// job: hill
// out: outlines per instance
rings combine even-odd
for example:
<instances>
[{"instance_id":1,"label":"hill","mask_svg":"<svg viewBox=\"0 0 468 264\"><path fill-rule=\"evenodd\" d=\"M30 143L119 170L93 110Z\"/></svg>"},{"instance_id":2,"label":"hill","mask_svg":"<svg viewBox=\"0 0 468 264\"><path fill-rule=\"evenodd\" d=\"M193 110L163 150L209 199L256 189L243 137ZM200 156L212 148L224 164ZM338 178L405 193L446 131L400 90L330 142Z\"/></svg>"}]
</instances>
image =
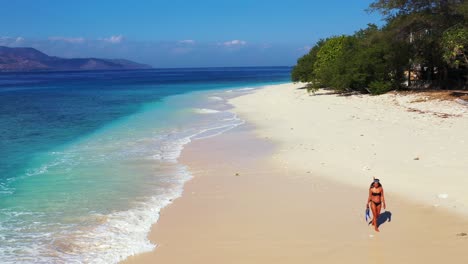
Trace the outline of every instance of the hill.
<instances>
[{"instance_id":1,"label":"hill","mask_svg":"<svg viewBox=\"0 0 468 264\"><path fill-rule=\"evenodd\" d=\"M0 72L23 71L23 72L32 71L71 71L106 70L144 69L148 69L152 66L142 64L127 60L121 59L80 58L62 58L53 56L49 56L33 48L26 47L22 48L13 48L0 46Z\"/></svg>"}]
</instances>

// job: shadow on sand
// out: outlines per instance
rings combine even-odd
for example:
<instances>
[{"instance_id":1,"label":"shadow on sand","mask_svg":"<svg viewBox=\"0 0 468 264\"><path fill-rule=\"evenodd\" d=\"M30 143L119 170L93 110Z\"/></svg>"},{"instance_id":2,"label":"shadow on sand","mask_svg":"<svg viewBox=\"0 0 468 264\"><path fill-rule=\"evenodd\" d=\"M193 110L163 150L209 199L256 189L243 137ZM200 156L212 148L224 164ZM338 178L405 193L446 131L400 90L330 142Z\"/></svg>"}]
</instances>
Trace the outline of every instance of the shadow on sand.
<instances>
[{"instance_id":1,"label":"shadow on sand","mask_svg":"<svg viewBox=\"0 0 468 264\"><path fill-rule=\"evenodd\" d=\"M383 224L387 222L391 222L392 218L392 213L390 211L386 211L382 213L377 220L377 225L378 227ZM372 219L368 224L368 225L372 224Z\"/></svg>"},{"instance_id":2,"label":"shadow on sand","mask_svg":"<svg viewBox=\"0 0 468 264\"><path fill-rule=\"evenodd\" d=\"M388 221L389 222L391 222L392 217L392 213L389 211L385 211L384 213L380 214L380 215L377 221L377 225L379 226L383 224Z\"/></svg>"},{"instance_id":3,"label":"shadow on sand","mask_svg":"<svg viewBox=\"0 0 468 264\"><path fill-rule=\"evenodd\" d=\"M331 88L320 88L322 91L309 94L310 95L316 96L333 95L344 96L358 95L363 94L355 91L337 91ZM304 87L295 88L298 90L307 90L308 87L306 86L302 86Z\"/></svg>"}]
</instances>

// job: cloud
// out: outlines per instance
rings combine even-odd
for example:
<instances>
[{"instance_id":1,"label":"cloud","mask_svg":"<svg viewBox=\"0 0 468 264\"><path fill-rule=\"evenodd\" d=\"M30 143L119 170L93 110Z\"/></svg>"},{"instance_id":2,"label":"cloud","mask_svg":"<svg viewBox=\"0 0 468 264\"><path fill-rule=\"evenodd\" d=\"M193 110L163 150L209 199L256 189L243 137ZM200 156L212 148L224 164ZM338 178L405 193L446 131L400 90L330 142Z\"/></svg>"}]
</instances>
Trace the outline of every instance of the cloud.
<instances>
[{"instance_id":1,"label":"cloud","mask_svg":"<svg viewBox=\"0 0 468 264\"><path fill-rule=\"evenodd\" d=\"M195 40L191 40L189 39L187 40L182 40L177 43L181 44L195 44Z\"/></svg>"},{"instance_id":2,"label":"cloud","mask_svg":"<svg viewBox=\"0 0 468 264\"><path fill-rule=\"evenodd\" d=\"M48 39L51 41L61 41L69 43L77 44L84 43L86 39L82 37L69 38L67 37L49 37Z\"/></svg>"},{"instance_id":3,"label":"cloud","mask_svg":"<svg viewBox=\"0 0 468 264\"><path fill-rule=\"evenodd\" d=\"M18 37L15 39L15 43L20 43L24 41L25 39L22 37Z\"/></svg>"},{"instance_id":4,"label":"cloud","mask_svg":"<svg viewBox=\"0 0 468 264\"><path fill-rule=\"evenodd\" d=\"M22 44L25 40L24 38L20 36L18 37L0 36L0 45L7 46L14 46Z\"/></svg>"},{"instance_id":5,"label":"cloud","mask_svg":"<svg viewBox=\"0 0 468 264\"><path fill-rule=\"evenodd\" d=\"M163 68L170 67L198 67L231 66L294 65L298 57L303 56L304 52L297 49L308 44L255 43L237 39L216 42L202 41L188 39L169 41L137 41L128 39L121 35L109 35L105 38L73 37L55 36L39 39L18 37L0 36L0 45L15 47L33 47L51 56L74 58L94 57L99 58L123 58Z\"/></svg>"},{"instance_id":6,"label":"cloud","mask_svg":"<svg viewBox=\"0 0 468 264\"><path fill-rule=\"evenodd\" d=\"M114 35L116 36L111 36L108 38L103 38L99 40L103 40L103 41L115 44L121 43L124 39L123 35Z\"/></svg>"},{"instance_id":7,"label":"cloud","mask_svg":"<svg viewBox=\"0 0 468 264\"><path fill-rule=\"evenodd\" d=\"M232 40L230 41L229 41L222 43L222 45L228 47L243 46L247 44L247 42L242 40Z\"/></svg>"}]
</instances>

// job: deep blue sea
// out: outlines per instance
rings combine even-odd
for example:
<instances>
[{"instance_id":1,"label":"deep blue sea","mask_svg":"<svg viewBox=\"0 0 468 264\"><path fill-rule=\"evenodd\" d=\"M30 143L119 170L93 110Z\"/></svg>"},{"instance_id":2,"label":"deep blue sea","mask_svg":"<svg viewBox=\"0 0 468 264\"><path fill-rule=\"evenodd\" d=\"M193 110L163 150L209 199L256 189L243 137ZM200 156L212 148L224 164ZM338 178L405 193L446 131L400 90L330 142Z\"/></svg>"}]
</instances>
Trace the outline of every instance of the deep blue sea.
<instances>
[{"instance_id":1,"label":"deep blue sea","mask_svg":"<svg viewBox=\"0 0 468 264\"><path fill-rule=\"evenodd\" d=\"M115 263L133 254L150 250L156 247L146 239L151 225L157 221L160 209L182 194L184 182L192 176L184 165L177 161L184 145L199 138L214 136L244 123L235 114L229 111L228 99L268 84L286 83L290 80L290 67L250 67L236 68L158 69L130 71L32 73L0 73L0 263Z\"/></svg>"}]
</instances>

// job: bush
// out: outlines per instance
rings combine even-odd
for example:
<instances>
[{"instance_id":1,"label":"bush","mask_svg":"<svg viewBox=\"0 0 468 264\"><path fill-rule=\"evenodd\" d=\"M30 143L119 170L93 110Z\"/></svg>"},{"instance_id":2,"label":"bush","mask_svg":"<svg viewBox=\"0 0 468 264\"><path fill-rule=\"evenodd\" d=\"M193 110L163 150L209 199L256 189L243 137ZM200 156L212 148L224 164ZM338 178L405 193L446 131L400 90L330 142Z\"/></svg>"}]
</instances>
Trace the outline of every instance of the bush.
<instances>
[{"instance_id":1,"label":"bush","mask_svg":"<svg viewBox=\"0 0 468 264\"><path fill-rule=\"evenodd\" d=\"M396 39L393 34L377 27L376 25L370 24L366 29L362 29L351 36L336 36L321 41L311 49L310 53L300 58L292 73L292 77L293 81L313 82L313 87L326 87L334 90L338 92L353 91L364 92L368 91L373 94L379 94L384 93L392 88L392 84L397 84L402 83L403 76L403 71L406 67L409 60L409 46L405 41Z\"/></svg>"},{"instance_id":2,"label":"bush","mask_svg":"<svg viewBox=\"0 0 468 264\"><path fill-rule=\"evenodd\" d=\"M368 89L371 94L376 95L383 94L391 90L392 86L392 83L388 81L372 81L369 85Z\"/></svg>"},{"instance_id":3,"label":"bush","mask_svg":"<svg viewBox=\"0 0 468 264\"><path fill-rule=\"evenodd\" d=\"M306 86L307 91L310 95L310 93L316 94L314 93L317 92L320 88L319 86L314 84L315 83L308 83Z\"/></svg>"}]
</instances>

